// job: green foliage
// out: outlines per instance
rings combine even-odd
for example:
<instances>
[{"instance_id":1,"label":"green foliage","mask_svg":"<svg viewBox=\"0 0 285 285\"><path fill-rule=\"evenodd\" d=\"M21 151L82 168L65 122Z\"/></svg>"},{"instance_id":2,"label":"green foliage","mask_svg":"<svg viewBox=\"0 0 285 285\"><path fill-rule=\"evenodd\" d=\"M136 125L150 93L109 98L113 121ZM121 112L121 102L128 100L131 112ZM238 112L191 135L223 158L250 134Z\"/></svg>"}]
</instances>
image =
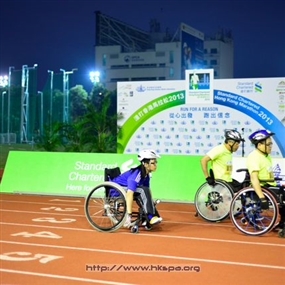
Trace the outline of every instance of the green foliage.
<instances>
[{"instance_id":1,"label":"green foliage","mask_svg":"<svg viewBox=\"0 0 285 285\"><path fill-rule=\"evenodd\" d=\"M91 102L86 102L87 111L80 121L82 128L85 132L83 134L84 139L84 143L89 146L89 152L116 152L116 143L117 123L117 119L116 115L111 116L107 116L107 111L110 105L110 100L107 95L102 98L101 104L96 106Z\"/></svg>"},{"instance_id":2,"label":"green foliage","mask_svg":"<svg viewBox=\"0 0 285 285\"><path fill-rule=\"evenodd\" d=\"M47 125L44 126L44 131L42 136L39 136L35 138L35 140L37 148L42 149L46 151L58 151L61 144L61 140L60 131L62 127L62 124L58 122L54 122L51 126Z\"/></svg>"},{"instance_id":3,"label":"green foliage","mask_svg":"<svg viewBox=\"0 0 285 285\"><path fill-rule=\"evenodd\" d=\"M33 121L35 122L31 129L36 130L32 139L31 144L26 144L0 145L0 168L4 167L10 150L24 150L48 151L85 152L108 153L117 153L117 138L120 128L117 123L122 117L122 115L117 114L117 100L116 91L107 91L103 85L99 83L94 85L89 95L80 84L69 90L69 115L70 113L69 123L62 123L63 117L63 95L62 91L54 88L51 101L50 92L46 91L43 95L44 114L43 115L44 126L43 133L39 133L40 99L37 95L33 94L35 101L32 109L35 109ZM20 84L11 88L11 112L10 116L11 122L10 128L19 137L19 130L21 115L21 95L22 89ZM5 94L4 101L4 132L6 131L7 119L7 102L8 94ZM52 106L52 115L50 106Z\"/></svg>"},{"instance_id":4,"label":"green foliage","mask_svg":"<svg viewBox=\"0 0 285 285\"><path fill-rule=\"evenodd\" d=\"M83 115L85 113L86 109L85 103L84 103L87 99L88 98L88 94L84 89L82 85L76 85L75 87L71 88L69 92L70 104L70 120L73 121L78 117Z\"/></svg>"},{"instance_id":5,"label":"green foliage","mask_svg":"<svg viewBox=\"0 0 285 285\"><path fill-rule=\"evenodd\" d=\"M37 146L47 151L53 151L62 150L68 152L85 152L108 153L115 153L117 150L117 134L120 128L117 124L117 121L123 117L116 114L116 93L107 91L102 85L93 86L89 99L85 90L80 86L76 86L70 90L71 104L70 110L71 116L71 123L64 123L54 122L49 126L45 126L44 133L39 139L38 137Z\"/></svg>"}]
</instances>

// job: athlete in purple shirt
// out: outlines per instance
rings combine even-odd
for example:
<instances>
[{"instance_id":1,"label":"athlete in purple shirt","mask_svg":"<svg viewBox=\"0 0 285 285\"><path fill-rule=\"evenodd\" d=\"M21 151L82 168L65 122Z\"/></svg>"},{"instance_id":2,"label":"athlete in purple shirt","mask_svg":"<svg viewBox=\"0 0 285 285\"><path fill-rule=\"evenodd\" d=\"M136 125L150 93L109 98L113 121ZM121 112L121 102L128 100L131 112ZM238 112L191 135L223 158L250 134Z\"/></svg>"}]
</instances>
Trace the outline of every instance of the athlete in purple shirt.
<instances>
[{"instance_id":1,"label":"athlete in purple shirt","mask_svg":"<svg viewBox=\"0 0 285 285\"><path fill-rule=\"evenodd\" d=\"M140 200L142 203L143 208L148 217L150 225L154 225L162 221L162 218L158 216L155 207L151 194L150 187L150 173L156 170L157 166L157 158L161 157L153 150L149 149L145 149L140 151L138 155L138 160L140 161L140 165L127 171L112 179L112 181L126 188L126 195L127 213L128 213L126 221L124 227L131 227L132 208L133 200L134 196L140 196Z\"/></svg>"}]
</instances>

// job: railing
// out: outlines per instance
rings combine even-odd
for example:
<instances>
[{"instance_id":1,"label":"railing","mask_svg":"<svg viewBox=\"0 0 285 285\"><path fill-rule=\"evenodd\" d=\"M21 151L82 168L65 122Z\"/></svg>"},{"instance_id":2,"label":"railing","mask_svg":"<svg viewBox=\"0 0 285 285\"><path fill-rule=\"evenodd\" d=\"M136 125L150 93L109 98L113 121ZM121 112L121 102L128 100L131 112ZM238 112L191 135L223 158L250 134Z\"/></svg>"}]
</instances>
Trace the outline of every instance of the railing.
<instances>
[{"instance_id":1,"label":"railing","mask_svg":"<svg viewBox=\"0 0 285 285\"><path fill-rule=\"evenodd\" d=\"M14 133L0 133L0 142L1 144L16 143L16 134Z\"/></svg>"}]
</instances>

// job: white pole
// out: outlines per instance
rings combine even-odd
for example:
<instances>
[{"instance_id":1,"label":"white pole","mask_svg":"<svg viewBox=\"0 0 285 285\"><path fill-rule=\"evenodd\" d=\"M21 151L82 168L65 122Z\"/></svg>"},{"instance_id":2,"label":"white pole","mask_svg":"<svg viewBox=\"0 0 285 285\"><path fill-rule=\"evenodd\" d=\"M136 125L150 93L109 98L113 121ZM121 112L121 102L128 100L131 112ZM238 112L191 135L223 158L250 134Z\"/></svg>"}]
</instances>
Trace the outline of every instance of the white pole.
<instances>
[{"instance_id":1,"label":"white pole","mask_svg":"<svg viewBox=\"0 0 285 285\"><path fill-rule=\"evenodd\" d=\"M42 137L43 133L43 92L39 91L38 92L39 96L40 94L40 107L41 105L40 112L40 133Z\"/></svg>"},{"instance_id":2,"label":"white pole","mask_svg":"<svg viewBox=\"0 0 285 285\"><path fill-rule=\"evenodd\" d=\"M8 82L8 103L7 120L7 137L8 135L7 140L8 144L10 144L10 105L11 97L10 99L11 93L11 73L13 68L14 70L14 68L12 65L10 68L9 66Z\"/></svg>"},{"instance_id":3,"label":"white pole","mask_svg":"<svg viewBox=\"0 0 285 285\"><path fill-rule=\"evenodd\" d=\"M50 115L50 129L52 129L52 124L53 108L53 78L54 72L50 70L47 71L51 74L50 83L50 113L49 111Z\"/></svg>"},{"instance_id":4,"label":"white pole","mask_svg":"<svg viewBox=\"0 0 285 285\"><path fill-rule=\"evenodd\" d=\"M1 128L1 132L4 133L4 95L8 92L4 91L2 93L2 119Z\"/></svg>"}]
</instances>

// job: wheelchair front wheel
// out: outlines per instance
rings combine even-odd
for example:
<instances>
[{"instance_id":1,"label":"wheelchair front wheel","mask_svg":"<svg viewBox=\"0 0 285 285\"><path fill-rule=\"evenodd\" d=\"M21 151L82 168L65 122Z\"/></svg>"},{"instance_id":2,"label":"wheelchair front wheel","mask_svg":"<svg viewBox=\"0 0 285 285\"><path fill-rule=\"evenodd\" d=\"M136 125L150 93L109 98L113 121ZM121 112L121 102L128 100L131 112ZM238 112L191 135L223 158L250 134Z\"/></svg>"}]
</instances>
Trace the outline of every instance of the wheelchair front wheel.
<instances>
[{"instance_id":1,"label":"wheelchair front wheel","mask_svg":"<svg viewBox=\"0 0 285 285\"><path fill-rule=\"evenodd\" d=\"M279 217L279 210L278 205L275 198L269 190L262 188L265 197L268 201L269 205L269 210L262 210L260 206L260 202L258 197L252 187L248 187L243 189L236 193L231 203L230 210L230 216L233 223L236 228L240 231L248 235L256 236L264 234L270 231L276 224ZM235 210L237 204L241 206L240 210L238 214L234 213L234 208Z\"/></svg>"},{"instance_id":2,"label":"wheelchair front wheel","mask_svg":"<svg viewBox=\"0 0 285 285\"><path fill-rule=\"evenodd\" d=\"M225 182L221 180L216 180L216 183L213 187L206 182L201 185L197 191L195 197L195 205L197 213L205 220L211 222L216 222L221 221L228 217L229 215L230 206L234 193L230 185Z\"/></svg>"},{"instance_id":3,"label":"wheelchair front wheel","mask_svg":"<svg viewBox=\"0 0 285 285\"><path fill-rule=\"evenodd\" d=\"M93 189L90 192L86 198L84 207L85 215L90 225L97 230L103 232L111 232L115 231L121 227L125 221L126 217L126 199L125 190L119 185L113 182L106 181L98 185Z\"/></svg>"}]
</instances>

